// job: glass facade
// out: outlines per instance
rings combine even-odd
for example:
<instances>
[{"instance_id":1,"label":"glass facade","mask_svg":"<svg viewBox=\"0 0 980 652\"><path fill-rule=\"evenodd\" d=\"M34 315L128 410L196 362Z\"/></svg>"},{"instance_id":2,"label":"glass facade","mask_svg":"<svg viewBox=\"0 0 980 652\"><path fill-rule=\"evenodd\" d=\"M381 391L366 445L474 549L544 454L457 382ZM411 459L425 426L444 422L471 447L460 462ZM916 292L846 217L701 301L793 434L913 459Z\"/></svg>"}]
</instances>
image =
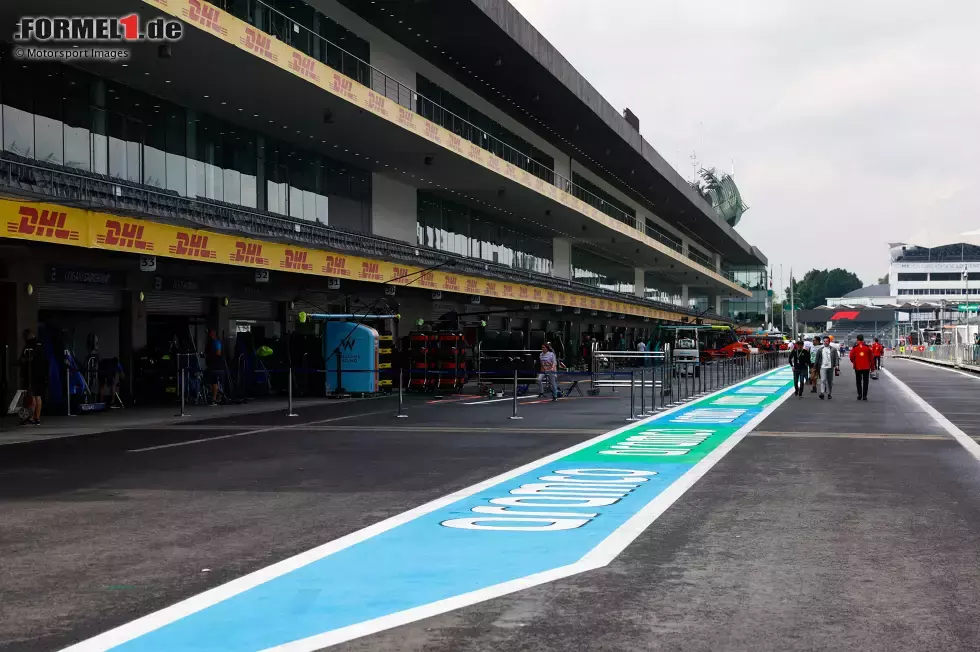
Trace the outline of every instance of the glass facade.
<instances>
[{"instance_id":1,"label":"glass facade","mask_svg":"<svg viewBox=\"0 0 980 652\"><path fill-rule=\"evenodd\" d=\"M417 237L419 245L543 274L551 274L553 267L551 240L502 226L493 216L451 201L429 192L418 191Z\"/></svg>"},{"instance_id":2,"label":"glass facade","mask_svg":"<svg viewBox=\"0 0 980 652\"><path fill-rule=\"evenodd\" d=\"M663 289L665 286L661 277L655 272L647 270L644 275L644 281L645 285L644 292L645 299L655 300L676 305L681 305L681 294Z\"/></svg>"},{"instance_id":3,"label":"glass facade","mask_svg":"<svg viewBox=\"0 0 980 652\"><path fill-rule=\"evenodd\" d=\"M633 295L635 291L635 272L633 268L580 248L572 247L571 254L572 279L578 282L607 290Z\"/></svg>"},{"instance_id":4,"label":"glass facade","mask_svg":"<svg viewBox=\"0 0 980 652\"><path fill-rule=\"evenodd\" d=\"M0 60L0 137L5 151L46 164L171 191L181 196L201 198L361 231L370 231L371 174L315 153L69 67L52 63L30 63L5 57Z\"/></svg>"},{"instance_id":5,"label":"glass facade","mask_svg":"<svg viewBox=\"0 0 980 652\"><path fill-rule=\"evenodd\" d=\"M725 276L742 287L752 292L752 297L746 298L732 298L723 300L723 312L737 323L742 324L763 325L770 306L768 270L762 267L750 266L746 267L724 267Z\"/></svg>"}]
</instances>

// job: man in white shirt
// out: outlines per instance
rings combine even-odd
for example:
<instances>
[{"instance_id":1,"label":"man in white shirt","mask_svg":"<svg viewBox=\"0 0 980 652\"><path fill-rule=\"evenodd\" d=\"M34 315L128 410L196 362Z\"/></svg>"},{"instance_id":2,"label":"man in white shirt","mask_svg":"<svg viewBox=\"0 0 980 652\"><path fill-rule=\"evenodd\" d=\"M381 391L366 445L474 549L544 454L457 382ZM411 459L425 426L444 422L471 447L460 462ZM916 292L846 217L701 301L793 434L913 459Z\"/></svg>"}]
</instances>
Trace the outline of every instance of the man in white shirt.
<instances>
[{"instance_id":1,"label":"man in white shirt","mask_svg":"<svg viewBox=\"0 0 980 652\"><path fill-rule=\"evenodd\" d=\"M539 393L539 397L544 395L543 383L545 375L549 379L553 402L557 400L557 358L549 343L543 343L539 357L540 372L538 376Z\"/></svg>"},{"instance_id":2,"label":"man in white shirt","mask_svg":"<svg viewBox=\"0 0 980 652\"><path fill-rule=\"evenodd\" d=\"M828 338L823 346L818 349L816 356L816 363L819 370L820 378L820 392L819 396L822 400L825 395L827 399L832 399L832 389L837 367L839 366L840 355L838 349L832 345Z\"/></svg>"}]
</instances>

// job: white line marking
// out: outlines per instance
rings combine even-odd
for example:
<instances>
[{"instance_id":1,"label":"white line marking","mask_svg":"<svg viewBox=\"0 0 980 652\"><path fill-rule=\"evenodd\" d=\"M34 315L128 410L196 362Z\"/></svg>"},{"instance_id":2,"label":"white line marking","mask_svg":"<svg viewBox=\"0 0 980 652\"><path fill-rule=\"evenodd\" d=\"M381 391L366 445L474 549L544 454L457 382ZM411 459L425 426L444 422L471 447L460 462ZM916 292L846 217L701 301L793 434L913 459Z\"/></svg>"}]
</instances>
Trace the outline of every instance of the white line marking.
<instances>
[{"instance_id":1,"label":"white line marking","mask_svg":"<svg viewBox=\"0 0 980 652\"><path fill-rule=\"evenodd\" d=\"M388 413L390 410L370 412L344 416L292 425L282 425L250 430L238 433L185 441L142 448L128 450L129 453L137 453L206 443L279 430L289 430L302 429L302 427L366 416Z\"/></svg>"},{"instance_id":2,"label":"white line marking","mask_svg":"<svg viewBox=\"0 0 980 652\"><path fill-rule=\"evenodd\" d=\"M430 502L256 571L63 649L62 652L102 652L132 640L349 547L395 528L465 498L529 472L643 424L659 420L690 405L680 405L638 422L631 423ZM334 643L302 643L344 631L354 632L342 640L348 640L465 606L598 567L585 564L581 560L574 564L408 610L291 643L273 649L296 651L318 649ZM756 376L703 397L708 399L757 379ZM702 467L710 454L680 478L679 482L701 467L699 477L711 467ZM758 417L742 428L756 425ZM619 528L635 522L636 515ZM772 408L785 400L785 395L773 404ZM617 529L600 546L617 535ZM766 415L772 411L768 408L759 415Z\"/></svg>"},{"instance_id":3,"label":"white line marking","mask_svg":"<svg viewBox=\"0 0 980 652\"><path fill-rule=\"evenodd\" d=\"M925 361L916 360L908 358L897 358L902 360L906 360L913 363L918 364L930 369L940 371L946 371L959 374L976 380L980 380L980 376L975 373L966 372L942 365L939 365ZM881 370L885 370L883 366Z\"/></svg>"},{"instance_id":4,"label":"white line marking","mask_svg":"<svg viewBox=\"0 0 980 652\"><path fill-rule=\"evenodd\" d=\"M887 369L882 369L907 395L925 411L930 414L937 423L941 426L968 452L980 462L980 445L955 425L935 408L916 393Z\"/></svg>"}]
</instances>

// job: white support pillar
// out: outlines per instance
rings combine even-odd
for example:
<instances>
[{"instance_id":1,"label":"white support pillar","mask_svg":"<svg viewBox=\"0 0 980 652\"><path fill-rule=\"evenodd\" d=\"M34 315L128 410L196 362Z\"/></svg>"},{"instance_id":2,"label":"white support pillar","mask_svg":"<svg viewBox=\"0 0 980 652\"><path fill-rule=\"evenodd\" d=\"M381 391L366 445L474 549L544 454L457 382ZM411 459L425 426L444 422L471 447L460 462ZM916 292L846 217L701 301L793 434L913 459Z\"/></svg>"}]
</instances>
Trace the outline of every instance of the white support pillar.
<instances>
[{"instance_id":1,"label":"white support pillar","mask_svg":"<svg viewBox=\"0 0 980 652\"><path fill-rule=\"evenodd\" d=\"M635 296L639 298L645 298L645 269L641 268L634 268L635 274Z\"/></svg>"},{"instance_id":2,"label":"white support pillar","mask_svg":"<svg viewBox=\"0 0 980 652\"><path fill-rule=\"evenodd\" d=\"M689 303L689 286L684 283L681 287L681 305L684 307L688 307Z\"/></svg>"},{"instance_id":3,"label":"white support pillar","mask_svg":"<svg viewBox=\"0 0 980 652\"><path fill-rule=\"evenodd\" d=\"M570 240L563 238L553 238L553 275L559 278L568 279L572 279L571 254L571 245Z\"/></svg>"}]
</instances>

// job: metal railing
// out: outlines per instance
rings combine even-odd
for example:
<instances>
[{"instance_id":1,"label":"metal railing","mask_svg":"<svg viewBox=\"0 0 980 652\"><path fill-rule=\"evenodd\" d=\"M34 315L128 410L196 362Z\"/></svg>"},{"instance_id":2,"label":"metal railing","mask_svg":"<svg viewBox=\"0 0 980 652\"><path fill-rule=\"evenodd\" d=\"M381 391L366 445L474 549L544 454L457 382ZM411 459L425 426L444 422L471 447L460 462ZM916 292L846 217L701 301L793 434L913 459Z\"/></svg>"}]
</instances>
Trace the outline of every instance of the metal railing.
<instances>
[{"instance_id":1,"label":"metal railing","mask_svg":"<svg viewBox=\"0 0 980 652\"><path fill-rule=\"evenodd\" d=\"M230 233L304 244L415 264L430 267L452 261L450 267L460 272L499 279L509 282L522 282L553 290L630 303L690 316L699 315L697 311L668 303L626 295L571 280L538 273L361 232L356 232L200 197L188 198L174 192L94 173L78 173L54 164L43 164L3 151L0 155L0 184L14 193L56 199L61 203L126 215L168 220ZM702 316L712 319L725 319L719 315L708 313Z\"/></svg>"},{"instance_id":2,"label":"metal railing","mask_svg":"<svg viewBox=\"0 0 980 652\"><path fill-rule=\"evenodd\" d=\"M980 368L980 345L907 345L896 349L895 356L953 366L972 366Z\"/></svg>"},{"instance_id":3,"label":"metal railing","mask_svg":"<svg viewBox=\"0 0 980 652\"><path fill-rule=\"evenodd\" d=\"M578 198L596 209L670 248L677 250L668 240L637 217L624 212L571 180L535 160L528 154L517 149L419 93L413 88L389 76L384 72L352 54L261 0L230 3L227 11L264 31L269 30L277 38L334 69L357 80L361 84L436 123L477 146ZM690 259L717 274L712 264ZM299 38L291 27L296 26L304 36ZM268 23L268 28L259 23Z\"/></svg>"}]
</instances>

